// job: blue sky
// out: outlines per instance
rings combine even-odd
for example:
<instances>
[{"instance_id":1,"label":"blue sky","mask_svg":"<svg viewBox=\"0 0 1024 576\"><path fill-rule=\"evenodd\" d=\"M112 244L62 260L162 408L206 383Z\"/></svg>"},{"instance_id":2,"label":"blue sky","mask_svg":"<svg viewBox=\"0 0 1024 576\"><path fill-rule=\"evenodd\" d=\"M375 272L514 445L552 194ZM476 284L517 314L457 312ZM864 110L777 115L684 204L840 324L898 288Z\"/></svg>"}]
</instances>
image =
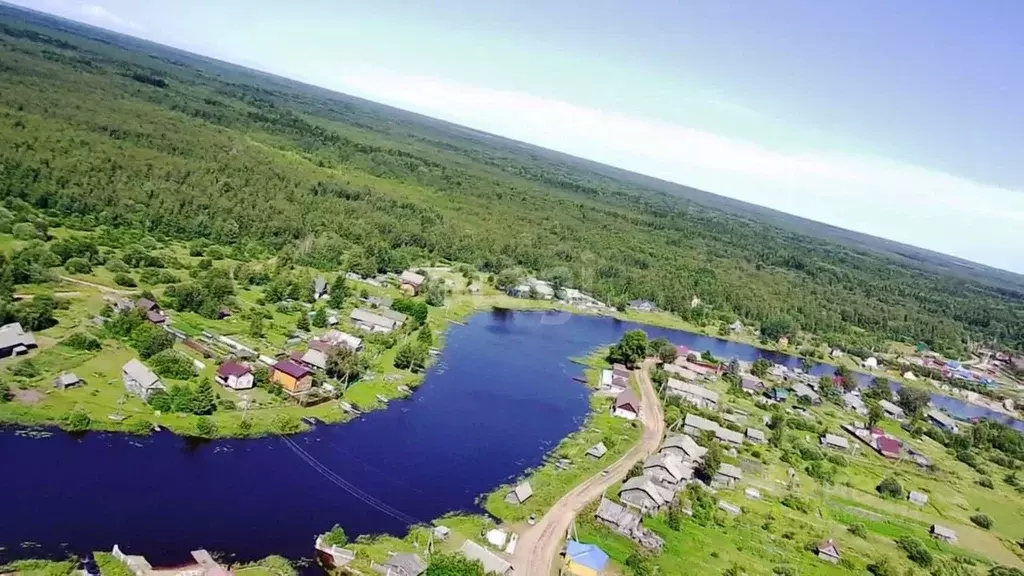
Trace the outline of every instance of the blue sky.
<instances>
[{"instance_id":1,"label":"blue sky","mask_svg":"<svg viewBox=\"0 0 1024 576\"><path fill-rule=\"evenodd\" d=\"M1014 24L1024 21L1024 3L1013 1L886 0L663 1L561 0L474 1L336 0L15 0L27 6L235 62L836 225L913 244L1024 273L1024 48Z\"/></svg>"}]
</instances>

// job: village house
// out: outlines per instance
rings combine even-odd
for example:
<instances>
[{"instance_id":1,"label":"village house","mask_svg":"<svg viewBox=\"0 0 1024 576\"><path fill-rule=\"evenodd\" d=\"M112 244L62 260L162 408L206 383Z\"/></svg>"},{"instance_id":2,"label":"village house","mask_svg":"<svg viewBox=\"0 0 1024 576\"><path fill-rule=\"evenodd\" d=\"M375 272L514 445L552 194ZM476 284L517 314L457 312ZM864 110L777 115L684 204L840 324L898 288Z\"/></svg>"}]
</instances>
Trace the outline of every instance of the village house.
<instances>
[{"instance_id":1,"label":"village house","mask_svg":"<svg viewBox=\"0 0 1024 576\"><path fill-rule=\"evenodd\" d=\"M459 550L467 559L478 561L483 565L484 573L489 575L493 574L499 576L509 576L513 573L513 568L511 564L482 546L471 540L466 540Z\"/></svg>"},{"instance_id":2,"label":"village house","mask_svg":"<svg viewBox=\"0 0 1024 576\"><path fill-rule=\"evenodd\" d=\"M883 399L879 401L879 406L881 407L888 418L899 421L903 420L905 416L903 409L888 400Z\"/></svg>"},{"instance_id":3,"label":"village house","mask_svg":"<svg viewBox=\"0 0 1024 576\"><path fill-rule=\"evenodd\" d=\"M726 463L722 463L711 481L711 486L715 488L734 488L738 482L742 480L742 471L739 467Z\"/></svg>"},{"instance_id":4,"label":"village house","mask_svg":"<svg viewBox=\"0 0 1024 576\"><path fill-rule=\"evenodd\" d=\"M723 443L735 446L742 446L744 439L744 434L724 427L718 427L715 433L716 438Z\"/></svg>"},{"instance_id":5,"label":"village house","mask_svg":"<svg viewBox=\"0 0 1024 576\"><path fill-rule=\"evenodd\" d=\"M137 359L133 358L126 363L122 369L122 377L125 388L131 393L138 395L144 400L147 400L152 393L165 390L166 388L157 375Z\"/></svg>"},{"instance_id":6,"label":"village house","mask_svg":"<svg viewBox=\"0 0 1024 576\"><path fill-rule=\"evenodd\" d=\"M734 333L740 332L744 329L744 325L738 320L732 323L729 327L730 331Z\"/></svg>"},{"instance_id":7,"label":"village house","mask_svg":"<svg viewBox=\"0 0 1024 576\"><path fill-rule=\"evenodd\" d=\"M320 300L328 297L328 284L326 280L323 276L317 276L313 282L313 294L314 300Z\"/></svg>"},{"instance_id":8,"label":"village house","mask_svg":"<svg viewBox=\"0 0 1024 576\"><path fill-rule=\"evenodd\" d=\"M569 540L564 551L565 563L565 572L574 576L598 576L604 572L610 558L599 546L592 544L586 544L573 540Z\"/></svg>"},{"instance_id":9,"label":"village house","mask_svg":"<svg viewBox=\"0 0 1024 576\"><path fill-rule=\"evenodd\" d=\"M0 357L6 357L26 354L29 350L37 347L37 343L33 333L25 331L20 323L15 322L4 325L0 328Z\"/></svg>"},{"instance_id":10,"label":"village house","mask_svg":"<svg viewBox=\"0 0 1024 576\"><path fill-rule=\"evenodd\" d=\"M720 500L718 503L718 508L734 516L738 516L742 514L742 509L738 506L724 500Z\"/></svg>"},{"instance_id":11,"label":"village house","mask_svg":"<svg viewBox=\"0 0 1024 576\"><path fill-rule=\"evenodd\" d=\"M607 453L608 449L603 442L599 442L599 443L591 447L585 454L596 459L600 459Z\"/></svg>"},{"instance_id":12,"label":"village house","mask_svg":"<svg viewBox=\"0 0 1024 576\"><path fill-rule=\"evenodd\" d=\"M194 563L168 568L155 568L144 556L124 554L116 543L111 552L112 556L126 566L128 570L136 576L232 576L233 573L217 563L209 552L204 549L200 549L190 552Z\"/></svg>"},{"instance_id":13,"label":"village house","mask_svg":"<svg viewBox=\"0 0 1024 576\"><path fill-rule=\"evenodd\" d=\"M687 414L684 421L683 433L692 436L697 436L706 431L715 432L719 429L719 424L713 421L706 419L694 414Z\"/></svg>"},{"instance_id":14,"label":"village house","mask_svg":"<svg viewBox=\"0 0 1024 576\"><path fill-rule=\"evenodd\" d=\"M701 460L708 450L698 444L689 435L681 434L666 438L659 451L659 453L673 456L683 461L691 461L696 462Z\"/></svg>"},{"instance_id":15,"label":"village house","mask_svg":"<svg viewBox=\"0 0 1024 576\"><path fill-rule=\"evenodd\" d=\"M860 396L852 393L845 393L842 398L846 409L851 410L861 415L867 415L868 411L867 407Z\"/></svg>"},{"instance_id":16,"label":"village house","mask_svg":"<svg viewBox=\"0 0 1024 576\"><path fill-rule=\"evenodd\" d=\"M639 417L641 408L640 401L635 392L631 389L627 389L618 395L615 400L613 408L613 415L622 418L633 420Z\"/></svg>"},{"instance_id":17,"label":"village house","mask_svg":"<svg viewBox=\"0 0 1024 576\"><path fill-rule=\"evenodd\" d=\"M378 332L387 333L391 332L397 327L398 323L393 319L369 311L364 309L359 308L353 310L350 314L350 318L358 328L371 332Z\"/></svg>"},{"instance_id":18,"label":"village house","mask_svg":"<svg viewBox=\"0 0 1024 576\"><path fill-rule=\"evenodd\" d=\"M362 301L371 306L377 308L390 308L393 303L393 299L388 296L368 296L362 299Z\"/></svg>"},{"instance_id":19,"label":"village house","mask_svg":"<svg viewBox=\"0 0 1024 576\"><path fill-rule=\"evenodd\" d=\"M426 571L428 564L422 558L415 554L409 553L399 553L397 554L392 554L384 564L379 566L374 566L375 571L385 576L419 576Z\"/></svg>"},{"instance_id":20,"label":"village house","mask_svg":"<svg viewBox=\"0 0 1024 576\"><path fill-rule=\"evenodd\" d=\"M914 504L919 506L923 506L927 504L929 499L927 495L921 492L917 491L911 491L908 495L908 501Z\"/></svg>"},{"instance_id":21,"label":"village house","mask_svg":"<svg viewBox=\"0 0 1024 576\"><path fill-rule=\"evenodd\" d=\"M412 294L419 294L425 283L426 279L423 275L417 273L411 270L407 270L402 272L399 278L401 288L405 291L411 291Z\"/></svg>"},{"instance_id":22,"label":"village house","mask_svg":"<svg viewBox=\"0 0 1024 576\"><path fill-rule=\"evenodd\" d=\"M798 382L793 385L793 393L799 398L806 399L815 405L821 404L821 398L816 392L807 385L801 382Z\"/></svg>"},{"instance_id":23,"label":"village house","mask_svg":"<svg viewBox=\"0 0 1024 576\"><path fill-rule=\"evenodd\" d=\"M276 363L273 367L271 377L271 381L281 386L282 389L293 394L298 394L310 390L312 386L312 380L313 372L307 367L292 360L283 360Z\"/></svg>"},{"instance_id":24,"label":"village house","mask_svg":"<svg viewBox=\"0 0 1024 576\"><path fill-rule=\"evenodd\" d=\"M741 380L741 389L745 392L751 395L754 395L762 393L765 387L764 382L760 379L752 375L744 375Z\"/></svg>"},{"instance_id":25,"label":"village house","mask_svg":"<svg viewBox=\"0 0 1024 576\"><path fill-rule=\"evenodd\" d=\"M325 352L310 347L300 358L300 362L308 367L312 370L326 370L327 364L327 356Z\"/></svg>"},{"instance_id":26,"label":"village house","mask_svg":"<svg viewBox=\"0 0 1024 576\"><path fill-rule=\"evenodd\" d=\"M323 565L329 570L340 569L346 566L354 560L356 556L354 551L340 547L336 545L327 545L324 541L324 536L320 534L315 541L314 548L317 553L317 557Z\"/></svg>"},{"instance_id":27,"label":"village house","mask_svg":"<svg viewBox=\"0 0 1024 576\"><path fill-rule=\"evenodd\" d=\"M338 347L344 347L354 351L359 351L362 347L362 339L356 336L336 330L330 330L319 338L312 339L309 343L309 348L321 351L326 354L332 349Z\"/></svg>"},{"instance_id":28,"label":"village house","mask_svg":"<svg viewBox=\"0 0 1024 576\"><path fill-rule=\"evenodd\" d=\"M936 524L933 524L930 529L930 535L935 538L945 541L951 544L955 544L958 538L956 532L947 527Z\"/></svg>"},{"instance_id":29,"label":"village house","mask_svg":"<svg viewBox=\"0 0 1024 576\"><path fill-rule=\"evenodd\" d=\"M753 428L747 428L746 433L746 438L750 443L757 444L766 444L766 438L765 433L761 430Z\"/></svg>"},{"instance_id":30,"label":"village house","mask_svg":"<svg viewBox=\"0 0 1024 576\"><path fill-rule=\"evenodd\" d=\"M79 385L83 382L76 374L69 372L63 372L54 379L54 385L57 389L62 390Z\"/></svg>"},{"instance_id":31,"label":"village house","mask_svg":"<svg viewBox=\"0 0 1024 576\"><path fill-rule=\"evenodd\" d=\"M237 362L229 361L220 366L217 371L215 379L219 383L234 390L251 389L254 385L254 375L252 369L248 366Z\"/></svg>"},{"instance_id":32,"label":"village house","mask_svg":"<svg viewBox=\"0 0 1024 576\"><path fill-rule=\"evenodd\" d=\"M664 364L663 369L674 378L689 383L696 382L699 376L697 373L687 368L682 367L675 364Z\"/></svg>"},{"instance_id":33,"label":"village house","mask_svg":"<svg viewBox=\"0 0 1024 576\"><path fill-rule=\"evenodd\" d=\"M790 393L788 389L780 387L775 387L770 391L769 396L771 399L777 402L785 402L789 397Z\"/></svg>"},{"instance_id":34,"label":"village house","mask_svg":"<svg viewBox=\"0 0 1024 576\"><path fill-rule=\"evenodd\" d=\"M648 457L643 466L644 474L659 483L664 485L675 486L682 482L683 483L693 478L693 470L691 466L686 466L677 456L661 453Z\"/></svg>"},{"instance_id":35,"label":"village house","mask_svg":"<svg viewBox=\"0 0 1024 576\"><path fill-rule=\"evenodd\" d=\"M840 560L840 552L837 546L833 540L830 539L818 545L817 552L817 557L830 563L837 564Z\"/></svg>"},{"instance_id":36,"label":"village house","mask_svg":"<svg viewBox=\"0 0 1024 576\"><path fill-rule=\"evenodd\" d=\"M900 456L902 448L901 443L896 439L883 434L883 435L875 435L875 442L874 446L877 452L883 456L892 459L898 459Z\"/></svg>"},{"instance_id":37,"label":"village house","mask_svg":"<svg viewBox=\"0 0 1024 576\"><path fill-rule=\"evenodd\" d=\"M634 300L628 303L627 308L637 311L644 312L657 312L658 308L656 304L649 300Z\"/></svg>"},{"instance_id":38,"label":"village house","mask_svg":"<svg viewBox=\"0 0 1024 576\"><path fill-rule=\"evenodd\" d=\"M671 502L674 497L674 491L670 489L659 486L646 476L637 476L626 481L620 489L619 498L624 504L638 509L643 513L654 514L662 507Z\"/></svg>"},{"instance_id":39,"label":"village house","mask_svg":"<svg viewBox=\"0 0 1024 576\"><path fill-rule=\"evenodd\" d=\"M668 378L665 394L679 396L684 400L698 407L710 409L717 409L719 399L719 395L715 392L696 384L681 381L673 378Z\"/></svg>"},{"instance_id":40,"label":"village house","mask_svg":"<svg viewBox=\"0 0 1024 576\"><path fill-rule=\"evenodd\" d=\"M950 416L936 409L932 409L927 412L928 419L935 425L944 431L956 434L959 433L959 427L957 422Z\"/></svg>"},{"instance_id":41,"label":"village house","mask_svg":"<svg viewBox=\"0 0 1024 576\"><path fill-rule=\"evenodd\" d=\"M721 415L722 419L726 422L741 426L747 424L747 415L744 413L729 412Z\"/></svg>"},{"instance_id":42,"label":"village house","mask_svg":"<svg viewBox=\"0 0 1024 576\"><path fill-rule=\"evenodd\" d=\"M850 446L848 440L844 437L828 433L820 438L821 445L824 447L841 450L848 450Z\"/></svg>"},{"instance_id":43,"label":"village house","mask_svg":"<svg viewBox=\"0 0 1024 576\"><path fill-rule=\"evenodd\" d=\"M408 317L406 314L390 309L380 309L378 312L379 315L392 320L396 322L396 328L401 327L404 323L408 321Z\"/></svg>"},{"instance_id":44,"label":"village house","mask_svg":"<svg viewBox=\"0 0 1024 576\"><path fill-rule=\"evenodd\" d=\"M507 494L505 500L510 503L520 505L530 498L533 494L532 487L528 481L524 481Z\"/></svg>"},{"instance_id":45,"label":"village house","mask_svg":"<svg viewBox=\"0 0 1024 576\"><path fill-rule=\"evenodd\" d=\"M613 530L621 534L629 536L639 527L641 519L638 515L626 508L606 498L602 498L595 515L598 520Z\"/></svg>"}]
</instances>

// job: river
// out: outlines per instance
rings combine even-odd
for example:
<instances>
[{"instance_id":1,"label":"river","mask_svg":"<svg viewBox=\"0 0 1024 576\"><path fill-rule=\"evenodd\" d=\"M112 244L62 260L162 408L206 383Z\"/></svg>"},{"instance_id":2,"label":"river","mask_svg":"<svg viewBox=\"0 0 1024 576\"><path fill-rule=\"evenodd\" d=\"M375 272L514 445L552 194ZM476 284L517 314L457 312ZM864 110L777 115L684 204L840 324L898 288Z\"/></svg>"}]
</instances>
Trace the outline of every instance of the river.
<instances>
[{"instance_id":1,"label":"river","mask_svg":"<svg viewBox=\"0 0 1024 576\"><path fill-rule=\"evenodd\" d=\"M638 325L607 318L569 315L565 313L495 311L474 315L465 326L452 326L443 352L414 396L342 425L324 425L290 439L271 438L198 442L162 433L144 439L100 432L74 436L58 431L46 438L34 438L15 430L0 430L0 458L4 463L0 486L5 501L0 511L0 561L21 557L58 557L110 549L116 542L129 553L145 554L156 566L182 562L195 547L230 553L235 560L252 560L274 553L294 558L311 557L313 537L339 522L351 537L372 533L403 534L410 522L425 522L451 511L482 512L475 499L541 463L549 450L586 420L589 389L574 380L581 368L568 360L618 340L627 329L639 328L695 350L710 350L718 357L751 361L760 356L780 364L799 366L799 359L737 343L680 331ZM954 399L935 395L934 401L958 417L990 417L1007 422L1007 417ZM831 366L819 365L811 371L816 374L832 373Z\"/></svg>"}]
</instances>

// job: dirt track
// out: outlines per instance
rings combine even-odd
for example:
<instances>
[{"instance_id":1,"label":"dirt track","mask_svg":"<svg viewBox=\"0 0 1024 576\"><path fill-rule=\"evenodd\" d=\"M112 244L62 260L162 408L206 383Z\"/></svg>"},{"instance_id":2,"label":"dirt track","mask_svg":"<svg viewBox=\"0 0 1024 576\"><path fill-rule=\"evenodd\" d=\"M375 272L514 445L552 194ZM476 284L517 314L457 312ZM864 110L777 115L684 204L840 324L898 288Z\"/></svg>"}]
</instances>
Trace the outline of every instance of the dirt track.
<instances>
[{"instance_id":1,"label":"dirt track","mask_svg":"<svg viewBox=\"0 0 1024 576\"><path fill-rule=\"evenodd\" d=\"M603 476L599 474L586 480L560 499L539 521L536 525L521 534L512 562L516 576L549 576L557 572L555 563L561 548L562 541L576 515L592 501L600 497L603 491L626 476L633 464L654 452L660 444L664 430L664 425L660 403L649 377L648 366L637 372L641 395L641 418L644 425L644 432L640 442L621 458L606 468L608 474Z\"/></svg>"}]
</instances>

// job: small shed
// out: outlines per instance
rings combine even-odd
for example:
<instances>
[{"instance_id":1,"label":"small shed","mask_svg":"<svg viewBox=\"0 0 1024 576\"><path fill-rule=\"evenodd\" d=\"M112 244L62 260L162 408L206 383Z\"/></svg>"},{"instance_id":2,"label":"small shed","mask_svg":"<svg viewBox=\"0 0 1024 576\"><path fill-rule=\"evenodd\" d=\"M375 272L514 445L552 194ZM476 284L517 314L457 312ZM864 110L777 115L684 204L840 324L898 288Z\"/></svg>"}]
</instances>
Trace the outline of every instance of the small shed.
<instances>
[{"instance_id":1,"label":"small shed","mask_svg":"<svg viewBox=\"0 0 1024 576\"><path fill-rule=\"evenodd\" d=\"M820 439L822 446L835 449L844 450L848 450L850 446L849 442L846 438L832 434L826 434Z\"/></svg>"},{"instance_id":2,"label":"small shed","mask_svg":"<svg viewBox=\"0 0 1024 576\"><path fill-rule=\"evenodd\" d=\"M916 505L920 506L924 506L928 501L928 495L918 491L911 491L908 496L908 501Z\"/></svg>"},{"instance_id":3,"label":"small shed","mask_svg":"<svg viewBox=\"0 0 1024 576\"><path fill-rule=\"evenodd\" d=\"M599 443L590 448L586 453L587 455L597 459L599 459L607 453L608 449L603 442L599 442Z\"/></svg>"},{"instance_id":4,"label":"small shed","mask_svg":"<svg viewBox=\"0 0 1024 576\"><path fill-rule=\"evenodd\" d=\"M746 437L749 442L757 444L762 444L766 443L766 438L765 433L761 430L754 428L747 428L746 433Z\"/></svg>"},{"instance_id":5,"label":"small shed","mask_svg":"<svg viewBox=\"0 0 1024 576\"><path fill-rule=\"evenodd\" d=\"M70 372L65 372L54 378L54 384L56 388L63 390L81 384L82 380L76 375Z\"/></svg>"},{"instance_id":6,"label":"small shed","mask_svg":"<svg viewBox=\"0 0 1024 576\"><path fill-rule=\"evenodd\" d=\"M938 539L946 541L948 543L956 543L958 538L956 532L949 528L938 524L933 524L930 529L931 536Z\"/></svg>"},{"instance_id":7,"label":"small shed","mask_svg":"<svg viewBox=\"0 0 1024 576\"><path fill-rule=\"evenodd\" d=\"M506 501L513 504L522 504L532 496L533 492L529 481L524 481L513 489L506 497Z\"/></svg>"},{"instance_id":8,"label":"small shed","mask_svg":"<svg viewBox=\"0 0 1024 576\"><path fill-rule=\"evenodd\" d=\"M830 539L818 545L818 557L823 560L836 564L840 561L840 552L837 546L833 540Z\"/></svg>"}]
</instances>

